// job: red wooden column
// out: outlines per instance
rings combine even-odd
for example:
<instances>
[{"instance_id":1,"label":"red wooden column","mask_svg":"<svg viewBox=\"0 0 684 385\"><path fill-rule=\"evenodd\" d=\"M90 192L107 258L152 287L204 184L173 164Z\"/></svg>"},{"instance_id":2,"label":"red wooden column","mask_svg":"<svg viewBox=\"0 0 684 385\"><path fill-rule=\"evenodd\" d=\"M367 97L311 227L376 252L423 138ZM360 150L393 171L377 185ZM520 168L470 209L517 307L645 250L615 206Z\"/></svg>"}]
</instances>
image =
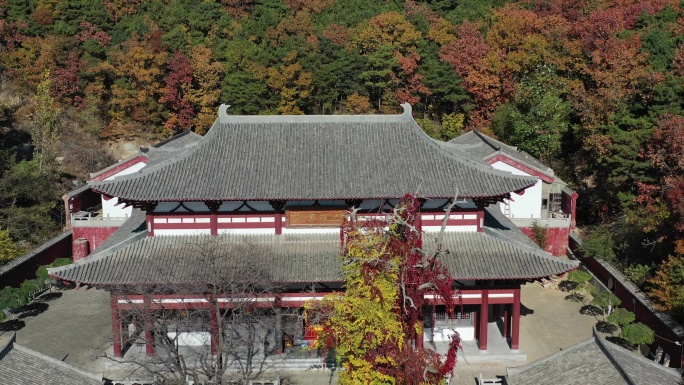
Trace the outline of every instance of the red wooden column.
<instances>
[{"instance_id":1,"label":"red wooden column","mask_svg":"<svg viewBox=\"0 0 684 385\"><path fill-rule=\"evenodd\" d=\"M218 235L218 210L223 202L219 201L206 201L205 204L208 208L210 212L210 231L211 235Z\"/></svg>"},{"instance_id":2,"label":"red wooden column","mask_svg":"<svg viewBox=\"0 0 684 385\"><path fill-rule=\"evenodd\" d=\"M504 308L504 313L503 326L504 324L503 331L503 337L505 338L509 338L510 336L510 318L511 314L510 309L510 305L505 303Z\"/></svg>"},{"instance_id":3,"label":"red wooden column","mask_svg":"<svg viewBox=\"0 0 684 385\"><path fill-rule=\"evenodd\" d=\"M111 311L112 322L113 342L113 353L115 357L122 357L122 344L121 327L121 323L120 316L118 308L118 296L114 295L110 295Z\"/></svg>"},{"instance_id":4,"label":"red wooden column","mask_svg":"<svg viewBox=\"0 0 684 385\"><path fill-rule=\"evenodd\" d=\"M273 208L275 212L275 217L274 230L276 235L282 234L282 217L283 209L285 205L286 201L281 201L269 201L269 203Z\"/></svg>"},{"instance_id":5,"label":"red wooden column","mask_svg":"<svg viewBox=\"0 0 684 385\"><path fill-rule=\"evenodd\" d=\"M154 326L151 308L151 301L149 296L144 296L144 319L145 325L144 329L146 346L146 352L147 356L151 356L155 354L155 349L153 327Z\"/></svg>"},{"instance_id":6,"label":"red wooden column","mask_svg":"<svg viewBox=\"0 0 684 385\"><path fill-rule=\"evenodd\" d=\"M210 234L213 235L218 235L218 215L215 211L210 214Z\"/></svg>"},{"instance_id":7,"label":"red wooden column","mask_svg":"<svg viewBox=\"0 0 684 385\"><path fill-rule=\"evenodd\" d=\"M519 350L519 343L520 321L520 303L521 305L520 296L520 288L514 289L514 300L512 312L512 325L511 350Z\"/></svg>"},{"instance_id":8,"label":"red wooden column","mask_svg":"<svg viewBox=\"0 0 684 385\"><path fill-rule=\"evenodd\" d=\"M483 289L482 292L479 320L479 336L478 340L479 344L479 348L482 352L487 350L488 333L488 320L489 316L488 309L489 305L488 300L489 289Z\"/></svg>"}]
</instances>

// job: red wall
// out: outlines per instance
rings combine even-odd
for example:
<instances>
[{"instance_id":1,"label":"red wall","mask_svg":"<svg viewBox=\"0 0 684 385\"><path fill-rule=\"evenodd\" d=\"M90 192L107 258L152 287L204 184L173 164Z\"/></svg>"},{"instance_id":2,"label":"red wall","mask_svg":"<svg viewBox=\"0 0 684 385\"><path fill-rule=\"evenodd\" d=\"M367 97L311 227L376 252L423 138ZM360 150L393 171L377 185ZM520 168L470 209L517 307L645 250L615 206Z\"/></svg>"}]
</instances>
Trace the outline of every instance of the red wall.
<instances>
[{"instance_id":1,"label":"red wall","mask_svg":"<svg viewBox=\"0 0 684 385\"><path fill-rule=\"evenodd\" d=\"M547 244L544 250L555 256L561 256L567 254L566 250L568 246L568 241L570 229L568 228L547 228ZM536 243L533 232L531 228L520 228L528 237Z\"/></svg>"},{"instance_id":2,"label":"red wall","mask_svg":"<svg viewBox=\"0 0 684 385\"><path fill-rule=\"evenodd\" d=\"M684 341L684 335L679 335L671 328L679 326L675 321L661 313L654 311L645 304L651 301L645 294L639 290L635 293L633 288L628 288L616 277L600 263L592 257L584 257L575 240L571 238L570 247L577 256L582 257L582 261L585 265L594 275L598 279L607 287L611 288L613 292L621 301L620 307L624 308L635 313L636 322L640 322L645 324L655 331L656 336L656 341L651 347L651 351L654 352L657 346L661 346L664 352L671 356L670 367L679 368L684 364L684 358L681 353L681 347L666 340L675 341ZM613 288L608 284L612 277ZM669 326L668 323L674 323Z\"/></svg>"},{"instance_id":3,"label":"red wall","mask_svg":"<svg viewBox=\"0 0 684 385\"><path fill-rule=\"evenodd\" d=\"M84 238L88 240L89 250L91 251L98 247L102 243L114 232L119 228L117 227L73 227L73 239L76 240L80 238Z\"/></svg>"},{"instance_id":4,"label":"red wall","mask_svg":"<svg viewBox=\"0 0 684 385\"><path fill-rule=\"evenodd\" d=\"M55 237L36 248L30 252L19 257L0 268L0 288L7 286L18 287L24 280L36 278L35 274L38 266L48 264L53 262L58 258L71 258L72 235L71 232L65 232Z\"/></svg>"}]
</instances>

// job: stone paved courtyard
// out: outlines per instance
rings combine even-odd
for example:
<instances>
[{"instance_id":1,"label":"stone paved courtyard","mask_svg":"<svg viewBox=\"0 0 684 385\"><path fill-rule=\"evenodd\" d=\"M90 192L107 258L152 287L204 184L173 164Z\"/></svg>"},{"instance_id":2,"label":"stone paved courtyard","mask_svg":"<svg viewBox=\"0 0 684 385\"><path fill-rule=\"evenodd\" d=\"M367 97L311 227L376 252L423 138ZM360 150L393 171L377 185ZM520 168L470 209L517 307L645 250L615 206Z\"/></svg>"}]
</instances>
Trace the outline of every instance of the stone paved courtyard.
<instances>
[{"instance_id":1,"label":"stone paved courtyard","mask_svg":"<svg viewBox=\"0 0 684 385\"><path fill-rule=\"evenodd\" d=\"M121 379L122 373L112 370L111 360L103 358L107 351L111 351L111 324L108 293L100 290L71 289L52 294L46 309L38 314L27 316L21 319L25 325L17 331L17 342L23 345L86 370L94 372L105 372L106 378ZM523 285L522 293L521 348L527 354L528 363L587 339L591 337L595 318L578 314L582 304L565 300L567 293L551 288L544 288L536 283ZM470 363L461 357L451 384L476 384L475 378L481 373L488 378L505 375L507 366L519 366L526 362L494 363ZM285 372L282 377L288 384L315 385L336 384L336 376L326 369L313 369L301 372Z\"/></svg>"}]
</instances>

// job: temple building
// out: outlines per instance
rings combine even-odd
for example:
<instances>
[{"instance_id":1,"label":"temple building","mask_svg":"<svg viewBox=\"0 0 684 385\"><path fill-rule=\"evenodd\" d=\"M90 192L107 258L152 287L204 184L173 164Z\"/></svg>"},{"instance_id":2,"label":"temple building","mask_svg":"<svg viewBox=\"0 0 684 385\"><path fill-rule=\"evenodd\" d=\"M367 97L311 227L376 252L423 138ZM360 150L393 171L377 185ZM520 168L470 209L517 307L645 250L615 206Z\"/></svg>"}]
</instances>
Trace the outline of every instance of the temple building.
<instances>
[{"instance_id":1,"label":"temple building","mask_svg":"<svg viewBox=\"0 0 684 385\"><path fill-rule=\"evenodd\" d=\"M483 160L497 170L509 171L514 174L535 177L538 182L521 192L514 192L510 197L499 203L502 213L531 238L534 239L533 225L544 228L546 233L546 241L545 250L557 256L566 255L570 233L576 226L576 201L578 194L574 191L562 180L556 176L551 168L541 162L531 155L512 146L507 145L476 130L472 130L453 139L448 143L457 145L460 149Z\"/></svg>"},{"instance_id":2,"label":"temple building","mask_svg":"<svg viewBox=\"0 0 684 385\"><path fill-rule=\"evenodd\" d=\"M340 225L348 209L356 207L358 216L381 216L389 212L407 192L418 196L421 202L419 225L424 233L424 248L434 248L434 236L443 226L446 207L456 201L445 222L444 246L451 252L443 261L452 273L460 307L451 313L442 302L428 294L430 319L425 319L425 341L446 340L450 330L457 330L464 340L476 340L481 351L487 352L489 322L503 320L503 337L508 338L512 352L520 349L520 285L577 269L578 263L554 257L536 246L497 206L538 183L539 178L498 170L457 143L438 142L425 135L413 119L410 105L405 103L402 115L270 116L229 116L227 105L220 106L218 118L205 136L168 153L162 160L127 173L94 178L88 185L112 208L132 208L126 221L73 265L49 270L56 279L110 291L114 353L118 357L126 351L133 310L145 309L146 323L158 309L181 309L189 303L195 308L209 307L211 300L230 310L232 298L207 298L206 293L172 290L146 297L135 292L143 286L187 287L199 277L208 276L235 262L250 264L249 258L236 254L236 245L248 245L268 259L269 278L280 284L282 291L260 294L254 301L279 309L300 309L305 302L344 289L340 256ZM198 246L214 239L221 239L215 252L222 257L209 263ZM292 339L304 341L312 337L300 320ZM215 350L216 316L210 313L212 330L206 332ZM285 344L282 330L274 330L276 352ZM145 337L148 355L154 354L154 337Z\"/></svg>"}]
</instances>

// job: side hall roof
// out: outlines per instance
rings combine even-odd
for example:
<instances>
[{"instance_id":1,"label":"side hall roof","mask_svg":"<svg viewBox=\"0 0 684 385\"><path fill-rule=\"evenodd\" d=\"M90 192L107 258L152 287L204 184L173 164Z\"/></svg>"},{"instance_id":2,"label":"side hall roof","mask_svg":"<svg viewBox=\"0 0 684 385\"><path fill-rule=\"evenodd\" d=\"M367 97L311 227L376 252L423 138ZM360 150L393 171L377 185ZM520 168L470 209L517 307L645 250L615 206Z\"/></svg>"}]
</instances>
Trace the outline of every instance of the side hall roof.
<instances>
[{"instance_id":1,"label":"side hall roof","mask_svg":"<svg viewBox=\"0 0 684 385\"><path fill-rule=\"evenodd\" d=\"M447 151L423 133L412 118L410 105L404 104L404 114L395 115L275 116L231 116L226 113L227 106L221 106L218 118L206 136L195 146L173 158L132 174L105 181L90 183L94 190L127 202L235 200L283 200L397 198L409 192L428 198L452 197L455 193L464 198L502 198L511 192L520 191L534 184L536 179L493 169L458 149Z\"/></svg>"},{"instance_id":2,"label":"side hall roof","mask_svg":"<svg viewBox=\"0 0 684 385\"><path fill-rule=\"evenodd\" d=\"M497 155L503 155L524 165L550 178L555 179L553 170L528 153L520 150L516 147L508 145L482 133L476 130L472 130L453 139L447 143L460 146L466 152L481 159L486 160L493 158Z\"/></svg>"},{"instance_id":3,"label":"side hall roof","mask_svg":"<svg viewBox=\"0 0 684 385\"><path fill-rule=\"evenodd\" d=\"M101 180L109 176L108 174L112 172L117 172L117 168L128 163L135 162L136 160L145 161L148 167L160 163L181 153L192 147L201 140L202 136L191 131L187 130L160 142L147 147L141 147L137 153L129 157L96 172L90 174L90 179Z\"/></svg>"}]
</instances>

